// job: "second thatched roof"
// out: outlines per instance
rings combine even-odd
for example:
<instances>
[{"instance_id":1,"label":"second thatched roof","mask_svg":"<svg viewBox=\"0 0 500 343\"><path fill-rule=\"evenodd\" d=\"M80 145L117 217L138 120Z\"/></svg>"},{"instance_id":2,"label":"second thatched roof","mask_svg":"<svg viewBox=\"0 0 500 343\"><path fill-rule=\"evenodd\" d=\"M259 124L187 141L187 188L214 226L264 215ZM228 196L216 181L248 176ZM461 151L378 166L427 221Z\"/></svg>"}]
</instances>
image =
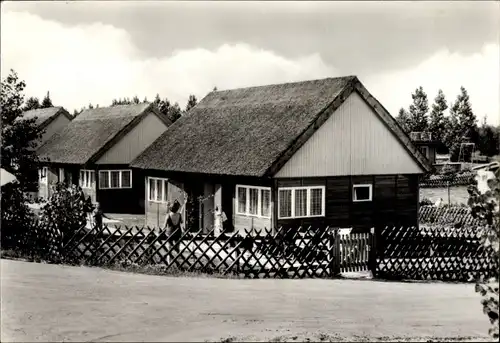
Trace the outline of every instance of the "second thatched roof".
<instances>
[{"instance_id":1,"label":"second thatched roof","mask_svg":"<svg viewBox=\"0 0 500 343\"><path fill-rule=\"evenodd\" d=\"M167 125L171 124L170 120L156 110L152 104L145 103L130 105L123 105L101 108L88 109L84 111L76 117L65 127L48 139L37 151L41 160L53 163L72 164L78 164L82 165L90 162L106 150L125 133L132 129L149 111L154 111Z\"/></svg>"}]
</instances>

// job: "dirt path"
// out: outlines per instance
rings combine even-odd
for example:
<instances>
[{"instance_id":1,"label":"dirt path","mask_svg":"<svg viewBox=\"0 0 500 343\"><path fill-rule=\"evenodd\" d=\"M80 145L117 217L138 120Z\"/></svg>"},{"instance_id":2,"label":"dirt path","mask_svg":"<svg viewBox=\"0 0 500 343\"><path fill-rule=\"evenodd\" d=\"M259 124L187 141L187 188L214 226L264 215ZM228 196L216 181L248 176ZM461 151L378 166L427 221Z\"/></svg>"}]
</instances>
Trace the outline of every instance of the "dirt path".
<instances>
[{"instance_id":1,"label":"dirt path","mask_svg":"<svg viewBox=\"0 0 500 343\"><path fill-rule=\"evenodd\" d=\"M304 339L323 340L381 339L409 337L413 339L466 338L470 340L487 338L488 322L481 309L479 296L474 293L473 285L451 284L394 283L348 280L233 280L198 278L174 278L115 272L96 268L72 267L1 260L1 341L162 341L279 340L299 341Z\"/></svg>"}]
</instances>

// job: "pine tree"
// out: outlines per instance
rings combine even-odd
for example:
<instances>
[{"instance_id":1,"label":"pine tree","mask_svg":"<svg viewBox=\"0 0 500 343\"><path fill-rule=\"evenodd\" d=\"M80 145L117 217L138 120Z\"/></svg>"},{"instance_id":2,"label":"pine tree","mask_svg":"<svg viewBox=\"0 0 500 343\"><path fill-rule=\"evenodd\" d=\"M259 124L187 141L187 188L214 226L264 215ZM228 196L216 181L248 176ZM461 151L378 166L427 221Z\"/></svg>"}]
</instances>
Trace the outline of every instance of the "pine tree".
<instances>
[{"instance_id":1,"label":"pine tree","mask_svg":"<svg viewBox=\"0 0 500 343\"><path fill-rule=\"evenodd\" d=\"M452 161L457 161L459 156L461 143L471 142L472 143L478 143L478 135L477 119L472 110L468 93L464 87L461 87L461 91L456 100L450 108L450 118L447 133L446 143L450 151L450 157ZM466 161L471 156L465 156Z\"/></svg>"},{"instance_id":2,"label":"pine tree","mask_svg":"<svg viewBox=\"0 0 500 343\"><path fill-rule=\"evenodd\" d=\"M186 105L185 112L187 112L191 109L197 105L197 99L195 95L190 95L188 99L188 101Z\"/></svg>"},{"instance_id":3,"label":"pine tree","mask_svg":"<svg viewBox=\"0 0 500 343\"><path fill-rule=\"evenodd\" d=\"M403 130L404 132L409 133L410 131L410 117L407 111L403 108L402 107L399 111L398 115L396 118L396 120Z\"/></svg>"},{"instance_id":4,"label":"pine tree","mask_svg":"<svg viewBox=\"0 0 500 343\"><path fill-rule=\"evenodd\" d=\"M2 141L0 154L1 164L2 168L14 174L19 182L21 189L28 190L36 188L38 179L37 175L38 159L35 149L43 130L37 125L35 119L17 120L22 116L24 97L25 82L19 79L17 74L12 69L8 76L1 81L1 123Z\"/></svg>"},{"instance_id":5,"label":"pine tree","mask_svg":"<svg viewBox=\"0 0 500 343\"><path fill-rule=\"evenodd\" d=\"M40 108L41 106L38 98L34 97L31 97L27 99L24 106L23 111L27 111Z\"/></svg>"},{"instance_id":6,"label":"pine tree","mask_svg":"<svg viewBox=\"0 0 500 343\"><path fill-rule=\"evenodd\" d=\"M51 102L50 96L48 91L47 93L43 100L42 99L41 108L46 108L53 107L52 100Z\"/></svg>"},{"instance_id":7,"label":"pine tree","mask_svg":"<svg viewBox=\"0 0 500 343\"><path fill-rule=\"evenodd\" d=\"M139 98L137 97L139 96L134 96L131 103L135 104L139 104L140 102Z\"/></svg>"},{"instance_id":8,"label":"pine tree","mask_svg":"<svg viewBox=\"0 0 500 343\"><path fill-rule=\"evenodd\" d=\"M432 106L432 110L430 114L429 123L429 131L432 133L433 139L442 139L446 129L445 125L446 125L445 111L449 108L446 102L445 96L442 90L440 88Z\"/></svg>"},{"instance_id":9,"label":"pine tree","mask_svg":"<svg viewBox=\"0 0 500 343\"><path fill-rule=\"evenodd\" d=\"M176 102L174 105L169 108L169 110L168 114L170 119L174 122L182 116L182 111L178 103Z\"/></svg>"},{"instance_id":10,"label":"pine tree","mask_svg":"<svg viewBox=\"0 0 500 343\"><path fill-rule=\"evenodd\" d=\"M428 113L429 109L427 96L422 87L421 86L415 90L415 91L412 95L413 103L409 106L410 120L410 131L414 131L421 132L428 130Z\"/></svg>"}]
</instances>

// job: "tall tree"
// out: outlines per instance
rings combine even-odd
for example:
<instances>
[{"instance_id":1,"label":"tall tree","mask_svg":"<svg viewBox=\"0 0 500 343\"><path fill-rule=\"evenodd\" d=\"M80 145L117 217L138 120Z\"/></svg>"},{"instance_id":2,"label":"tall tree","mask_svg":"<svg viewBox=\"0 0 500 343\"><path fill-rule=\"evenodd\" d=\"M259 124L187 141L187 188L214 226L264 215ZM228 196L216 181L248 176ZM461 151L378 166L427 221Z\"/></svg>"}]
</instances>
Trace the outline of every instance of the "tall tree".
<instances>
[{"instance_id":1,"label":"tall tree","mask_svg":"<svg viewBox=\"0 0 500 343\"><path fill-rule=\"evenodd\" d=\"M175 101L174 105L169 108L168 114L173 123L174 122L182 116L182 111L178 103L176 102Z\"/></svg>"},{"instance_id":2,"label":"tall tree","mask_svg":"<svg viewBox=\"0 0 500 343\"><path fill-rule=\"evenodd\" d=\"M27 111L40 108L41 106L38 98L34 97L31 97L26 100L23 110L26 111Z\"/></svg>"},{"instance_id":3,"label":"tall tree","mask_svg":"<svg viewBox=\"0 0 500 343\"><path fill-rule=\"evenodd\" d=\"M477 147L481 154L487 156L491 157L500 154L500 130L499 132L500 127L496 127L489 125L484 121L478 131L478 147Z\"/></svg>"},{"instance_id":4,"label":"tall tree","mask_svg":"<svg viewBox=\"0 0 500 343\"><path fill-rule=\"evenodd\" d=\"M477 119L473 112L468 93L464 87L461 86L460 93L450 109L450 119L449 126L447 130L447 144L450 150L450 157L454 162L458 159L460 151L461 143L478 143L478 134ZM468 152L465 157L466 160L470 158L470 152Z\"/></svg>"},{"instance_id":5,"label":"tall tree","mask_svg":"<svg viewBox=\"0 0 500 343\"><path fill-rule=\"evenodd\" d=\"M18 120L22 118L25 82L19 79L17 73L11 70L8 76L1 81L1 98L0 102L1 106L2 126L1 163L1 167L14 174L20 183L21 189L25 190L29 190L37 186L37 175L38 159L35 149L37 142L41 136L42 132L33 119Z\"/></svg>"},{"instance_id":6,"label":"tall tree","mask_svg":"<svg viewBox=\"0 0 500 343\"><path fill-rule=\"evenodd\" d=\"M419 86L412 95L413 103L409 106L410 122L410 131L416 131L420 132L428 130L428 110L429 112L428 99L426 94L424 91L422 86Z\"/></svg>"},{"instance_id":7,"label":"tall tree","mask_svg":"<svg viewBox=\"0 0 500 343\"><path fill-rule=\"evenodd\" d=\"M396 120L403 130L404 131L408 134L411 130L410 121L410 116L408 112L403 108L402 107L399 111L398 115L396 118Z\"/></svg>"},{"instance_id":8,"label":"tall tree","mask_svg":"<svg viewBox=\"0 0 500 343\"><path fill-rule=\"evenodd\" d=\"M135 104L139 104L140 102L139 98L137 97L139 96L134 96L132 100L132 103Z\"/></svg>"},{"instance_id":9,"label":"tall tree","mask_svg":"<svg viewBox=\"0 0 500 343\"><path fill-rule=\"evenodd\" d=\"M46 95L43 99L40 107L42 108L46 108L53 107L53 104L49 94L49 92L48 91Z\"/></svg>"},{"instance_id":10,"label":"tall tree","mask_svg":"<svg viewBox=\"0 0 500 343\"><path fill-rule=\"evenodd\" d=\"M188 101L186 105L185 112L188 112L189 110L197 105L197 99L195 95L190 95L188 99Z\"/></svg>"},{"instance_id":11,"label":"tall tree","mask_svg":"<svg viewBox=\"0 0 500 343\"><path fill-rule=\"evenodd\" d=\"M446 101L445 96L442 90L440 89L432 105L432 109L430 114L429 123L429 130L432 134L434 139L442 139L446 129L446 121L445 112L448 108Z\"/></svg>"}]
</instances>

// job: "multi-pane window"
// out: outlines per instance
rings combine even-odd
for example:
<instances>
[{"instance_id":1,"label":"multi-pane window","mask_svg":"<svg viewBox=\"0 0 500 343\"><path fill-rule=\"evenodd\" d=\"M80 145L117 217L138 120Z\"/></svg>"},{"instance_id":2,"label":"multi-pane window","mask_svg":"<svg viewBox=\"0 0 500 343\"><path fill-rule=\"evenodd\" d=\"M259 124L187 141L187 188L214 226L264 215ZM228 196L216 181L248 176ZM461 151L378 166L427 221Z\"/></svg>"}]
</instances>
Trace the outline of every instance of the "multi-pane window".
<instances>
[{"instance_id":1,"label":"multi-pane window","mask_svg":"<svg viewBox=\"0 0 500 343\"><path fill-rule=\"evenodd\" d=\"M148 197L149 201L156 202L166 203L167 199L168 183L168 179L159 178L155 178L149 177L148 180Z\"/></svg>"},{"instance_id":2,"label":"multi-pane window","mask_svg":"<svg viewBox=\"0 0 500 343\"><path fill-rule=\"evenodd\" d=\"M292 217L292 190L288 189L281 189L280 188L278 197L279 199L279 217L282 218L287 218Z\"/></svg>"},{"instance_id":3,"label":"multi-pane window","mask_svg":"<svg viewBox=\"0 0 500 343\"><path fill-rule=\"evenodd\" d=\"M42 184L47 184L47 172L48 168L47 167L43 167L39 169L39 182Z\"/></svg>"},{"instance_id":4,"label":"multi-pane window","mask_svg":"<svg viewBox=\"0 0 500 343\"><path fill-rule=\"evenodd\" d=\"M91 170L80 170L80 178L79 183L81 188L94 188L95 186L95 171Z\"/></svg>"},{"instance_id":5,"label":"multi-pane window","mask_svg":"<svg viewBox=\"0 0 500 343\"><path fill-rule=\"evenodd\" d=\"M237 185L236 190L238 202L237 207L237 213L244 215L260 217L270 218L271 214L271 189L266 187L251 186L241 185Z\"/></svg>"},{"instance_id":6,"label":"multi-pane window","mask_svg":"<svg viewBox=\"0 0 500 343\"><path fill-rule=\"evenodd\" d=\"M355 202L372 201L372 185L370 184L356 184L358 185L353 185L353 201Z\"/></svg>"},{"instance_id":7,"label":"multi-pane window","mask_svg":"<svg viewBox=\"0 0 500 343\"><path fill-rule=\"evenodd\" d=\"M102 189L131 188L131 170L103 170L99 172L99 188Z\"/></svg>"},{"instance_id":8,"label":"multi-pane window","mask_svg":"<svg viewBox=\"0 0 500 343\"><path fill-rule=\"evenodd\" d=\"M295 218L325 216L325 186L313 186L311 187L293 187L279 188L278 193L279 218Z\"/></svg>"}]
</instances>

